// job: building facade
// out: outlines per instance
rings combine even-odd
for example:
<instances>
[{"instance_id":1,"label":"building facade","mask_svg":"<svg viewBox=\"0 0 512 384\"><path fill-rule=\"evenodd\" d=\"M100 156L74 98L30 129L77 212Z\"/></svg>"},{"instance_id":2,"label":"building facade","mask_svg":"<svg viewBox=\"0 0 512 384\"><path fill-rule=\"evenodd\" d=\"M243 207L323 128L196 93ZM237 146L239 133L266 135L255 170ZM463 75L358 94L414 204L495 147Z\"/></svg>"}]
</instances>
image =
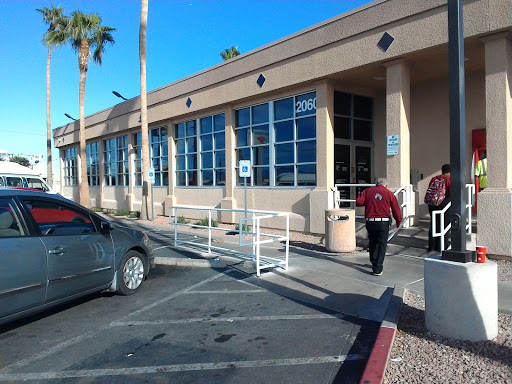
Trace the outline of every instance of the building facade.
<instances>
[{"instance_id":1,"label":"building facade","mask_svg":"<svg viewBox=\"0 0 512 384\"><path fill-rule=\"evenodd\" d=\"M378 0L148 93L148 113L151 163L155 170L154 213L168 215L172 205L193 205L240 208L244 205L244 180L239 177L239 160L251 160L251 177L246 180L248 208L290 212L292 230L324 233L324 210L333 207L334 184L371 183L377 177L387 177L392 190L413 182L416 192L416 218L428 212L422 200L429 180L450 160L447 1ZM488 187L478 195L478 242L487 246L488 253L512 256L512 213L511 2L507 0L465 0L464 5L466 103L466 150L468 182L472 182L471 165L474 132L485 132L488 163ZM134 98L86 117L87 160L78 158L79 124L75 122L54 130L55 144L61 151L61 189L63 195L78 200L81 161L87 161L92 206L140 211L142 195L140 99ZM388 138L394 138L398 143L396 154L388 154ZM357 188L346 188L346 195L353 198ZM234 217L222 217L223 222Z\"/></svg>"}]
</instances>

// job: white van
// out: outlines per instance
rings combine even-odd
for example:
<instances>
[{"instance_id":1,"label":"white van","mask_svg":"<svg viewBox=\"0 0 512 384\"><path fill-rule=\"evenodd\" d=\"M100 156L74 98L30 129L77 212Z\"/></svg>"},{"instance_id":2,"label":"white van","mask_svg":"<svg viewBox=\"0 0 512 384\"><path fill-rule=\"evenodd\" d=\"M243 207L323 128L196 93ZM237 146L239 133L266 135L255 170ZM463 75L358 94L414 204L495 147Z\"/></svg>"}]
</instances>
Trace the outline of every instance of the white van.
<instances>
[{"instance_id":1,"label":"white van","mask_svg":"<svg viewBox=\"0 0 512 384\"><path fill-rule=\"evenodd\" d=\"M13 162L5 161L0 161L0 187L28 188L37 189L49 193L57 193L41 178L39 174L32 169Z\"/></svg>"}]
</instances>

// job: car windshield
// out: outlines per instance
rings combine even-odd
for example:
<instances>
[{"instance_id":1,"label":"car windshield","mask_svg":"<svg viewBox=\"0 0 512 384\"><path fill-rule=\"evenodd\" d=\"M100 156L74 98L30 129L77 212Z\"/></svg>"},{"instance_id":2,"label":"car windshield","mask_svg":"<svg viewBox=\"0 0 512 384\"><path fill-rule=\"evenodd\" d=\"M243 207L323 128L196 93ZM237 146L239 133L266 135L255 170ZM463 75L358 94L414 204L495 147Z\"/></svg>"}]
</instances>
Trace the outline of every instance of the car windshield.
<instances>
[{"instance_id":1,"label":"car windshield","mask_svg":"<svg viewBox=\"0 0 512 384\"><path fill-rule=\"evenodd\" d=\"M45 192L49 191L49 187L40 179L36 178L31 178L27 177L26 179L28 184L28 187L31 188L40 190Z\"/></svg>"}]
</instances>

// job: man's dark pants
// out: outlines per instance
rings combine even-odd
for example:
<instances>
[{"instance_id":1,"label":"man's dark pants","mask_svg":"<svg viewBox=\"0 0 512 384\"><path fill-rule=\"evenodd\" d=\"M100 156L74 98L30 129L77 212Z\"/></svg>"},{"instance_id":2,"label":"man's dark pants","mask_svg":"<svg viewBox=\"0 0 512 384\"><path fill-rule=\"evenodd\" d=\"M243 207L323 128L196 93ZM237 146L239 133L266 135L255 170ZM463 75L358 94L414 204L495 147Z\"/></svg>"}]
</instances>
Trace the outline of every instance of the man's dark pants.
<instances>
[{"instance_id":1,"label":"man's dark pants","mask_svg":"<svg viewBox=\"0 0 512 384\"><path fill-rule=\"evenodd\" d=\"M366 221L366 228L368 232L369 240L369 249L370 259L372 267L374 273L381 273L383 270L383 264L385 256L387 246L387 242L389 231L389 227L390 221Z\"/></svg>"}]
</instances>

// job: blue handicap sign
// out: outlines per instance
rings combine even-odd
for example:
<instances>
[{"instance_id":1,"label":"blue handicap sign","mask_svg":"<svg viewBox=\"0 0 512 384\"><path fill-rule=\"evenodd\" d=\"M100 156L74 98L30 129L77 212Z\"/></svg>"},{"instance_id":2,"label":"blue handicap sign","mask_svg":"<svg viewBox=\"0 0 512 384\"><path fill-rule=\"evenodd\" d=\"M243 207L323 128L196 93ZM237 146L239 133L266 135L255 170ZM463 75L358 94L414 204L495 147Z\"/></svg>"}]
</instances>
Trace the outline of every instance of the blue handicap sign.
<instances>
[{"instance_id":1,"label":"blue handicap sign","mask_svg":"<svg viewBox=\"0 0 512 384\"><path fill-rule=\"evenodd\" d=\"M247 173L248 171L248 167L247 166L243 166L242 168L242 172Z\"/></svg>"}]
</instances>

